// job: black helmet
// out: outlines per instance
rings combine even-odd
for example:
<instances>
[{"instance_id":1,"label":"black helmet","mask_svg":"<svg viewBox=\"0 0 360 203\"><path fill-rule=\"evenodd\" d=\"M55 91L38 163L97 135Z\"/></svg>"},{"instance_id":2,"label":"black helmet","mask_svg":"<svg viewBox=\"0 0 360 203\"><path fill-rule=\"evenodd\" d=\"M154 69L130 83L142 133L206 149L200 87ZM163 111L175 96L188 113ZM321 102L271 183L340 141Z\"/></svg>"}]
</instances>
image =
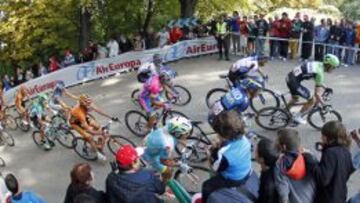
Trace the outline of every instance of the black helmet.
<instances>
[{"instance_id":1,"label":"black helmet","mask_svg":"<svg viewBox=\"0 0 360 203\"><path fill-rule=\"evenodd\" d=\"M151 70L147 69L143 71L138 73L137 78L140 83L144 83L150 78L152 74Z\"/></svg>"}]
</instances>

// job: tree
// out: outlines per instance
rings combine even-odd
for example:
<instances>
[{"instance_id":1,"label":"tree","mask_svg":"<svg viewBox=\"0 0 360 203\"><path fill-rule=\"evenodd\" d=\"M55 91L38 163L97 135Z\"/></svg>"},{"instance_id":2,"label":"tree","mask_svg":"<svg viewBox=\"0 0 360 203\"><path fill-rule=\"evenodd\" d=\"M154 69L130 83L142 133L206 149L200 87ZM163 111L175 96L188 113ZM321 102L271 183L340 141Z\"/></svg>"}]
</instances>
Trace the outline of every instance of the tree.
<instances>
[{"instance_id":1,"label":"tree","mask_svg":"<svg viewBox=\"0 0 360 203\"><path fill-rule=\"evenodd\" d=\"M344 1L343 1L341 6L339 8L342 13L343 13L344 17L349 18L347 19L358 20L360 17L360 1L358 0L346 0Z\"/></svg>"},{"instance_id":2,"label":"tree","mask_svg":"<svg viewBox=\"0 0 360 203\"><path fill-rule=\"evenodd\" d=\"M181 11L181 18L186 18L193 17L195 12L196 6L198 2L198 0L179 0Z\"/></svg>"}]
</instances>

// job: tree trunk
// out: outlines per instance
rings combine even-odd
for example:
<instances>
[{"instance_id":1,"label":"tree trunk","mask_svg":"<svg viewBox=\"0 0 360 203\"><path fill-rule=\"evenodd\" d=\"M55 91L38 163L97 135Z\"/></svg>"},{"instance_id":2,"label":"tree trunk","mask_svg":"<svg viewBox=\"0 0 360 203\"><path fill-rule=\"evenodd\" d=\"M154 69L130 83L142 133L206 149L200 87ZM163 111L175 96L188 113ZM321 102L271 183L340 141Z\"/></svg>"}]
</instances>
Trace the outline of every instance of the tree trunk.
<instances>
[{"instance_id":1,"label":"tree trunk","mask_svg":"<svg viewBox=\"0 0 360 203\"><path fill-rule=\"evenodd\" d=\"M199 0L179 0L181 9L181 18L189 18L194 16L196 5L198 1Z\"/></svg>"},{"instance_id":2,"label":"tree trunk","mask_svg":"<svg viewBox=\"0 0 360 203\"><path fill-rule=\"evenodd\" d=\"M90 33L91 23L90 18L91 20L91 14L87 8L85 7L81 7L80 10L80 40L79 38L80 45L80 49L82 50L86 47L88 42L90 39Z\"/></svg>"},{"instance_id":3,"label":"tree trunk","mask_svg":"<svg viewBox=\"0 0 360 203\"><path fill-rule=\"evenodd\" d=\"M150 24L154 11L154 7L155 3L154 0L148 0L147 11L146 17L143 25L143 29L144 33L146 33Z\"/></svg>"}]
</instances>

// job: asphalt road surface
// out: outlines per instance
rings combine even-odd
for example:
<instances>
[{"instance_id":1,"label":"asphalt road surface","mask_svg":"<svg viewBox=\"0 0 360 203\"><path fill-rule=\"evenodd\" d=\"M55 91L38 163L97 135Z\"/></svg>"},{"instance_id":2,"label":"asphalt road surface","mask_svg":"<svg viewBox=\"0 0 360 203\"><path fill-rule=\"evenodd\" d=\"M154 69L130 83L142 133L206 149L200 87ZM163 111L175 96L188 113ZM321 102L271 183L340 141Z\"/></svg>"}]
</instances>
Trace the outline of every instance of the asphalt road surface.
<instances>
[{"instance_id":1,"label":"asphalt road surface","mask_svg":"<svg viewBox=\"0 0 360 203\"><path fill-rule=\"evenodd\" d=\"M30 133L23 133L19 131L12 132L16 140L16 146L12 148L0 148L1 154L8 166L4 169L2 173L12 172L17 176L23 189L35 191L45 198L46 202L55 203L62 202L70 179L69 173L75 163L86 162L73 152L58 145L51 151L46 152L38 148L34 143ZM213 87L224 87L225 82L218 78L218 74L226 72L235 58L231 62L217 60L217 55L184 60L170 64L179 74L176 83L183 85L191 91L193 98L190 104L184 107L176 107L194 120L206 120L207 110L205 103L205 95ZM86 93L93 97L96 104L112 115L119 117L123 122L125 114L129 109L137 109L130 100L131 91L140 86L135 79L134 72L128 74L113 77L88 83L83 85L70 88L70 91L76 94ZM341 68L326 76L326 84L334 89L335 94L331 104L342 114L344 123L351 129L360 127L359 121L360 117L360 66ZM296 66L296 61L289 62L271 61L264 69L269 76L269 88L282 92L286 91L285 76L289 70ZM314 151L314 143L320 140L320 133L307 125L296 127L300 132L303 146ZM95 175L94 185L100 189L104 188L105 178L111 169L108 163L91 162ZM112 126L111 132L124 135L139 143L140 139L131 134L123 124ZM354 173L349 182L349 196L360 190L359 185L360 178L359 173ZM274 138L276 134L261 129L254 125L257 132L268 137ZM106 119L97 116L100 122L105 123ZM306 84L312 86L312 81ZM255 163L254 167L258 168Z\"/></svg>"}]
</instances>

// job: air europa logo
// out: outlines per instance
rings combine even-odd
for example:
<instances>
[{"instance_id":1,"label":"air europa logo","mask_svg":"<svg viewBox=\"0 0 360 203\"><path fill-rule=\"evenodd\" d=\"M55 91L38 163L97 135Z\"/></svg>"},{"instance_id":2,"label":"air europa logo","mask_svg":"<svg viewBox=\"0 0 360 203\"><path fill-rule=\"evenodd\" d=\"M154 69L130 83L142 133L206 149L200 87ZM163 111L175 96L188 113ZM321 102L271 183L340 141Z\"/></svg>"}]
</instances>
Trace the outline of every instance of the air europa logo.
<instances>
[{"instance_id":1,"label":"air europa logo","mask_svg":"<svg viewBox=\"0 0 360 203\"><path fill-rule=\"evenodd\" d=\"M216 44L210 45L204 44L200 44L202 45L197 45L189 46L186 51L186 54L193 54L202 53L215 50L217 47L217 45Z\"/></svg>"},{"instance_id":2,"label":"air europa logo","mask_svg":"<svg viewBox=\"0 0 360 203\"><path fill-rule=\"evenodd\" d=\"M38 94L44 92L48 90L54 89L56 85L59 81L60 80L55 80L57 81L51 81L44 84L37 84L32 87L27 88L27 92L30 96Z\"/></svg>"}]
</instances>

